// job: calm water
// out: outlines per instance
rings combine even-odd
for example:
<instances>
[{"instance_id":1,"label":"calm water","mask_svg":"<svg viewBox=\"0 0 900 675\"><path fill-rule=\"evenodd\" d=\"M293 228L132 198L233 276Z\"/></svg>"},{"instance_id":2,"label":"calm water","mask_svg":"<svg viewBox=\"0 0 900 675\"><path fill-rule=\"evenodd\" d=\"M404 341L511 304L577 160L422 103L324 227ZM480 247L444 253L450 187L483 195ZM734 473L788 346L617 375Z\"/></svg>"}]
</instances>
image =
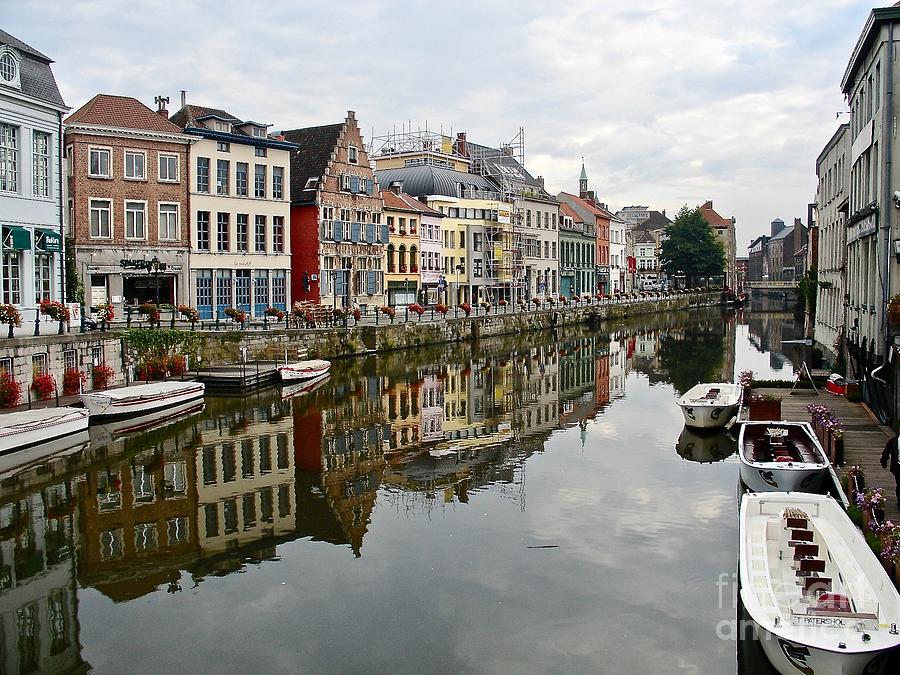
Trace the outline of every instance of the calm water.
<instances>
[{"instance_id":1,"label":"calm water","mask_svg":"<svg viewBox=\"0 0 900 675\"><path fill-rule=\"evenodd\" d=\"M640 320L592 332L577 330L337 362L329 379L311 392L289 399L274 391L244 400L208 398L204 411L138 431L94 426L89 442L47 465L4 477L0 487L0 672L93 668L99 672L217 671L392 672L498 672L723 673L736 671L736 644L716 636L735 617L730 582L737 556L736 466L729 441L685 436L675 397L691 385L772 360L757 350L743 318L712 311Z\"/></svg>"}]
</instances>

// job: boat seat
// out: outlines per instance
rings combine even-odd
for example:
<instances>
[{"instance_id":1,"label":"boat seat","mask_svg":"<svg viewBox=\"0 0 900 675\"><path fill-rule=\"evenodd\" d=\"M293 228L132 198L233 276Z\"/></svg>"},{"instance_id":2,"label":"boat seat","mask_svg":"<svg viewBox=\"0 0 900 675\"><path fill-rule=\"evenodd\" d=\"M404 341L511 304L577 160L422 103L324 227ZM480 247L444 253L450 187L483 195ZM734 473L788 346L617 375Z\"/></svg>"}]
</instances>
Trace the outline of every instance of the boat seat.
<instances>
[{"instance_id":1,"label":"boat seat","mask_svg":"<svg viewBox=\"0 0 900 675\"><path fill-rule=\"evenodd\" d=\"M795 461L794 458L789 455L777 454L773 460L777 463L790 463Z\"/></svg>"},{"instance_id":2,"label":"boat seat","mask_svg":"<svg viewBox=\"0 0 900 675\"><path fill-rule=\"evenodd\" d=\"M808 520L804 518L788 517L785 519L787 528L798 529L802 529L804 530L808 529Z\"/></svg>"},{"instance_id":3,"label":"boat seat","mask_svg":"<svg viewBox=\"0 0 900 675\"><path fill-rule=\"evenodd\" d=\"M811 530L799 529L792 529L790 539L795 542L799 541L808 542L812 542L814 534Z\"/></svg>"},{"instance_id":4,"label":"boat seat","mask_svg":"<svg viewBox=\"0 0 900 675\"><path fill-rule=\"evenodd\" d=\"M794 547L794 560L799 560L805 558L815 558L818 554L820 545L811 543L797 543Z\"/></svg>"},{"instance_id":5,"label":"boat seat","mask_svg":"<svg viewBox=\"0 0 900 675\"><path fill-rule=\"evenodd\" d=\"M796 571L796 575L805 577L810 576L814 573L824 573L825 569L825 561L820 559L810 558L806 558L798 561L799 565Z\"/></svg>"},{"instance_id":6,"label":"boat seat","mask_svg":"<svg viewBox=\"0 0 900 675\"><path fill-rule=\"evenodd\" d=\"M815 593L825 591L832 591L832 577L814 576L804 577L803 588L804 593Z\"/></svg>"},{"instance_id":7,"label":"boat seat","mask_svg":"<svg viewBox=\"0 0 900 675\"><path fill-rule=\"evenodd\" d=\"M853 612L850 600L846 595L837 593L823 592L818 596L816 605L812 609L816 611L841 612Z\"/></svg>"}]
</instances>

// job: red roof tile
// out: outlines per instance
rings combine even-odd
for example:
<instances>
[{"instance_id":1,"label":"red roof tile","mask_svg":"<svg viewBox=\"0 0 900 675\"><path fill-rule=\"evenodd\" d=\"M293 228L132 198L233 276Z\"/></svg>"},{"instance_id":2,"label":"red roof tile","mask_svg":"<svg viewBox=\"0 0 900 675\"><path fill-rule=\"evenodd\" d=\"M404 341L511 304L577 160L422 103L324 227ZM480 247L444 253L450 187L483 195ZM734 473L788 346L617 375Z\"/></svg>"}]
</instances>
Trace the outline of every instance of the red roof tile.
<instances>
[{"instance_id":1,"label":"red roof tile","mask_svg":"<svg viewBox=\"0 0 900 675\"><path fill-rule=\"evenodd\" d=\"M561 194L565 195L576 201L586 209L587 209L596 216L606 219L612 219L617 217L607 210L577 196L563 191Z\"/></svg>"},{"instance_id":2,"label":"red roof tile","mask_svg":"<svg viewBox=\"0 0 900 675\"><path fill-rule=\"evenodd\" d=\"M574 222L584 223L583 219L567 204L561 201L560 206L560 210L566 215L572 218Z\"/></svg>"},{"instance_id":3,"label":"red roof tile","mask_svg":"<svg viewBox=\"0 0 900 675\"><path fill-rule=\"evenodd\" d=\"M158 113L152 110L136 99L130 97L98 94L71 115L65 120L65 124L82 124L167 133L181 133L182 130Z\"/></svg>"},{"instance_id":4,"label":"red roof tile","mask_svg":"<svg viewBox=\"0 0 900 675\"><path fill-rule=\"evenodd\" d=\"M709 225L720 228L733 226L733 221L729 218L724 218L714 210L712 201L711 200L704 203L700 208L701 215L702 215Z\"/></svg>"},{"instance_id":5,"label":"red roof tile","mask_svg":"<svg viewBox=\"0 0 900 675\"><path fill-rule=\"evenodd\" d=\"M391 190L382 190L381 195L383 199L385 208L397 210L416 212L425 215L443 216L440 212L424 204L412 196L402 192L398 195Z\"/></svg>"}]
</instances>

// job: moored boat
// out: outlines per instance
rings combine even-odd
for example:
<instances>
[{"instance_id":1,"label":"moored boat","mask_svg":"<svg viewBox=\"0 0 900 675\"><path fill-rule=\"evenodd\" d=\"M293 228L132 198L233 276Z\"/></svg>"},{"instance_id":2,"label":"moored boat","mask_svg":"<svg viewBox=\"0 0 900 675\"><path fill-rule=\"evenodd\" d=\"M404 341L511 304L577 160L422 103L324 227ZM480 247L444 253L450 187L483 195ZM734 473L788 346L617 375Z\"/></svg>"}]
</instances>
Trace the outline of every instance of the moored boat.
<instances>
[{"instance_id":1,"label":"moored boat","mask_svg":"<svg viewBox=\"0 0 900 675\"><path fill-rule=\"evenodd\" d=\"M683 413L686 426L690 427L708 429L723 427L737 414L741 402L743 390L740 385L729 383L702 383L696 385L686 392L677 402Z\"/></svg>"},{"instance_id":2,"label":"moored boat","mask_svg":"<svg viewBox=\"0 0 900 675\"><path fill-rule=\"evenodd\" d=\"M205 384L198 382L154 382L114 389L84 393L80 397L84 405L90 412L92 418L111 416L129 416L140 415L155 410L172 407L203 397L205 392Z\"/></svg>"},{"instance_id":3,"label":"moored boat","mask_svg":"<svg viewBox=\"0 0 900 675\"><path fill-rule=\"evenodd\" d=\"M759 641L770 662L780 673L835 674L883 673L891 651L900 647L900 596L860 532L835 500L831 496L781 492L743 495L740 514L739 569L740 600L759 630Z\"/></svg>"},{"instance_id":4,"label":"moored boat","mask_svg":"<svg viewBox=\"0 0 900 675\"><path fill-rule=\"evenodd\" d=\"M62 437L72 436L87 429L89 414L84 408L62 407L51 407L5 413L0 416L0 455L14 452L49 442Z\"/></svg>"},{"instance_id":5,"label":"moored boat","mask_svg":"<svg viewBox=\"0 0 900 675\"><path fill-rule=\"evenodd\" d=\"M827 478L830 463L825 452L808 423L780 421L750 421L742 424L738 439L741 478L745 485L755 492L778 491L797 491L818 492Z\"/></svg>"},{"instance_id":6,"label":"moored boat","mask_svg":"<svg viewBox=\"0 0 900 675\"><path fill-rule=\"evenodd\" d=\"M283 365L278 368L278 372L280 377L283 382L299 381L308 380L320 377L328 372L331 364L329 361L317 359L299 361Z\"/></svg>"}]
</instances>

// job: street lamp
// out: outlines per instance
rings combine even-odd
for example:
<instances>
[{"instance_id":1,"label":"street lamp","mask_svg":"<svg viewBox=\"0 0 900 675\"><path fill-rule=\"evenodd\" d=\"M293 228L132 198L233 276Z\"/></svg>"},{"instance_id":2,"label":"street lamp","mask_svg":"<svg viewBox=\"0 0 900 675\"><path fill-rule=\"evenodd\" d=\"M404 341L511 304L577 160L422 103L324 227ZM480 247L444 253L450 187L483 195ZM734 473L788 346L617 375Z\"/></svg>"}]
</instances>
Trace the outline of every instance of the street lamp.
<instances>
[{"instance_id":1,"label":"street lamp","mask_svg":"<svg viewBox=\"0 0 900 675\"><path fill-rule=\"evenodd\" d=\"M153 272L155 279L155 296L157 309L160 305L159 273L161 271L165 271L167 267L166 263L161 263L156 255L149 262L149 271Z\"/></svg>"},{"instance_id":2,"label":"street lamp","mask_svg":"<svg viewBox=\"0 0 900 675\"><path fill-rule=\"evenodd\" d=\"M456 294L457 292L456 304L458 307L459 303L459 274L464 270L464 266L462 264L458 264L455 268L456 272Z\"/></svg>"}]
</instances>

